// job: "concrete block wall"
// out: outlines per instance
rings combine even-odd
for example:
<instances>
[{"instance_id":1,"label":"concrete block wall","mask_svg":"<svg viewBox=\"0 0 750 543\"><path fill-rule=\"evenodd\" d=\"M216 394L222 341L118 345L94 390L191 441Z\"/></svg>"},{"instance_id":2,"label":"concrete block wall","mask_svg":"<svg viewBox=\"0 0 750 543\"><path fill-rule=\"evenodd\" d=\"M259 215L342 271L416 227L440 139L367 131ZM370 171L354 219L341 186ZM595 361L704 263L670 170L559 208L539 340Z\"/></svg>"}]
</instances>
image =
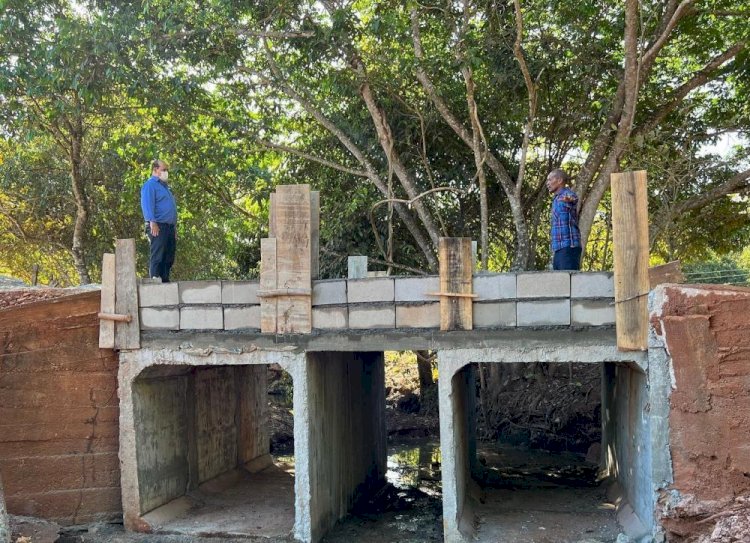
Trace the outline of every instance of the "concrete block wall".
<instances>
[{"instance_id":1,"label":"concrete block wall","mask_svg":"<svg viewBox=\"0 0 750 543\"><path fill-rule=\"evenodd\" d=\"M473 280L474 300L474 328L481 329L527 327L566 327L583 328L614 325L613 274L605 272L522 272L516 273L476 275ZM312 290L313 330L411 329L439 329L439 278L435 276L420 277L381 277L314 281ZM144 284L139 286L141 326L143 330L260 330L260 303L257 295L258 283L249 281L191 281L174 284Z\"/></svg>"}]
</instances>

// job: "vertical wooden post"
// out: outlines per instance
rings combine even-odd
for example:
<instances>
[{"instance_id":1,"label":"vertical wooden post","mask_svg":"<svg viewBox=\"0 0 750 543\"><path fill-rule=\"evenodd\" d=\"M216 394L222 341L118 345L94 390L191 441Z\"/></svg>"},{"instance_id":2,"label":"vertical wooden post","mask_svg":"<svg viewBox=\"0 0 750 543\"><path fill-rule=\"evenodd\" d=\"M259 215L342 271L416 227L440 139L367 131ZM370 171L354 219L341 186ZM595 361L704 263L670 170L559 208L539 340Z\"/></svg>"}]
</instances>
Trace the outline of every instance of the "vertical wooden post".
<instances>
[{"instance_id":1,"label":"vertical wooden post","mask_svg":"<svg viewBox=\"0 0 750 543\"><path fill-rule=\"evenodd\" d=\"M116 244L115 258L116 266L116 276L115 305L116 313L131 316L130 322L117 322L115 328L115 347L119 349L140 349L140 332L138 306L138 298L135 263L136 259L134 239L117 239Z\"/></svg>"},{"instance_id":2,"label":"vertical wooden post","mask_svg":"<svg viewBox=\"0 0 750 543\"><path fill-rule=\"evenodd\" d=\"M613 228L616 331L618 348L623 351L634 350L648 350L648 294L650 289L648 268L649 252L647 184L646 171L629 172L615 173L611 175L612 212Z\"/></svg>"},{"instance_id":3,"label":"vertical wooden post","mask_svg":"<svg viewBox=\"0 0 750 543\"><path fill-rule=\"evenodd\" d=\"M276 238L261 239L260 290L264 292L276 291L277 286L277 278L276 261L277 253ZM260 299L261 319L261 333L277 333L277 297L263 297Z\"/></svg>"},{"instance_id":4,"label":"vertical wooden post","mask_svg":"<svg viewBox=\"0 0 750 543\"><path fill-rule=\"evenodd\" d=\"M277 289L311 289L311 201L309 185L282 185L277 187L275 206L276 210L277 276ZM312 320L311 295L302 295L290 294L285 296L279 296L277 303L277 333L310 333Z\"/></svg>"},{"instance_id":5,"label":"vertical wooden post","mask_svg":"<svg viewBox=\"0 0 750 543\"><path fill-rule=\"evenodd\" d=\"M116 278L116 267L115 254L109 253L104 253L102 263L102 271L100 311L104 313L114 314L116 311L115 300ZM107 348L111 349L115 347L115 322L111 320L102 319L99 325L99 348Z\"/></svg>"},{"instance_id":6,"label":"vertical wooden post","mask_svg":"<svg viewBox=\"0 0 750 543\"><path fill-rule=\"evenodd\" d=\"M473 329L472 296L472 286L473 258L470 238L439 238L440 301L441 330L469 330Z\"/></svg>"},{"instance_id":7,"label":"vertical wooden post","mask_svg":"<svg viewBox=\"0 0 750 543\"><path fill-rule=\"evenodd\" d=\"M316 276L319 265L318 251L319 245L319 194L311 192L309 185L280 185L271 198L269 213L269 238L261 240L261 277L258 295L261 299L261 331L265 333L310 333L312 329L311 284L313 269Z\"/></svg>"},{"instance_id":8,"label":"vertical wooden post","mask_svg":"<svg viewBox=\"0 0 750 543\"><path fill-rule=\"evenodd\" d=\"M311 279L318 279L320 271L319 255L320 247L320 195L319 191L310 191L310 197L311 215L310 232L311 244L310 248L311 252Z\"/></svg>"}]
</instances>

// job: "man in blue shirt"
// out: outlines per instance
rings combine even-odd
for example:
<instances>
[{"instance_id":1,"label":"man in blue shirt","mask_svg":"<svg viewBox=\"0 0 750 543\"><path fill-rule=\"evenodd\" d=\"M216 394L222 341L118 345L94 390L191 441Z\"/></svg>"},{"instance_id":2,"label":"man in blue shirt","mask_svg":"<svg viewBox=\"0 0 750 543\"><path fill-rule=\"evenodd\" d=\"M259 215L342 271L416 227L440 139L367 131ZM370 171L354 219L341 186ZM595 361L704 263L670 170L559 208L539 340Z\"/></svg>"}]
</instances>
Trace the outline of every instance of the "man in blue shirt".
<instances>
[{"instance_id":1,"label":"man in blue shirt","mask_svg":"<svg viewBox=\"0 0 750 543\"><path fill-rule=\"evenodd\" d=\"M554 169L547 175L546 184L549 191L555 195L552 203L551 216L551 247L554 255L553 260L553 270L579 270L582 252L580 231L578 225L578 213L577 209L578 199L577 194L566 186L569 181L569 177L562 169Z\"/></svg>"},{"instance_id":2,"label":"man in blue shirt","mask_svg":"<svg viewBox=\"0 0 750 543\"><path fill-rule=\"evenodd\" d=\"M141 206L146 223L145 228L150 244L149 276L153 278L161 278L162 282L169 282L169 274L174 261L176 249L176 230L177 212L175 200L167 184L169 165L162 160L155 160L152 164L152 175L144 184L141 190Z\"/></svg>"}]
</instances>

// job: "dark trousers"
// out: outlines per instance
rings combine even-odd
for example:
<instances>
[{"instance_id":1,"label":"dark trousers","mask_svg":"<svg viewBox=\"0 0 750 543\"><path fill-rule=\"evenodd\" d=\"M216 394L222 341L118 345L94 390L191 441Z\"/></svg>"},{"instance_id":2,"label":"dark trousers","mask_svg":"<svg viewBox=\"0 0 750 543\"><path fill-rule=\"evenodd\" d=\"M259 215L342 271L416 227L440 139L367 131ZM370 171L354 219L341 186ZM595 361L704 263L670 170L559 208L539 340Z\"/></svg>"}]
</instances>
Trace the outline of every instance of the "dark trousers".
<instances>
[{"instance_id":1,"label":"dark trousers","mask_svg":"<svg viewBox=\"0 0 750 543\"><path fill-rule=\"evenodd\" d=\"M175 225L166 223L157 223L160 231L158 236L152 236L150 230L149 224L147 222L145 228L149 240L150 246L149 277L160 277L164 283L169 282L169 277L170 271L174 262L176 249L176 236Z\"/></svg>"},{"instance_id":2,"label":"dark trousers","mask_svg":"<svg viewBox=\"0 0 750 543\"><path fill-rule=\"evenodd\" d=\"M580 270L581 257L582 251L582 247L565 247L554 252L553 263L553 270Z\"/></svg>"}]
</instances>

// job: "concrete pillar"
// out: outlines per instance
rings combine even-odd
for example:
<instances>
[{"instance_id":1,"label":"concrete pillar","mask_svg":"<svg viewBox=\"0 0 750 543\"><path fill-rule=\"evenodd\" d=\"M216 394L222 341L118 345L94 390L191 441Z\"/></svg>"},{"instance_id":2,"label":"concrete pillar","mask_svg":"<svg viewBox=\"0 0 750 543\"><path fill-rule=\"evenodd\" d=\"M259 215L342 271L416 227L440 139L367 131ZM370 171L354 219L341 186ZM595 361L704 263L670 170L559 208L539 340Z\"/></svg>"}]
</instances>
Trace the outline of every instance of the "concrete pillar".
<instances>
[{"instance_id":1,"label":"concrete pillar","mask_svg":"<svg viewBox=\"0 0 750 543\"><path fill-rule=\"evenodd\" d=\"M438 386L439 394L440 440L441 444L442 460L444 539L445 543L459 543L470 539L473 529L474 512L472 489L475 485L472 479L472 473L476 468L476 441L474 403L474 368L447 354L438 353L439 371Z\"/></svg>"},{"instance_id":2,"label":"concrete pillar","mask_svg":"<svg viewBox=\"0 0 750 543\"><path fill-rule=\"evenodd\" d=\"M295 443L297 474L306 473L305 490L300 489L310 516L295 528L295 537L304 541L317 541L341 518L348 513L356 495L378 487L384 482L386 470L385 391L383 353L359 353L326 352L307 354L305 386L295 386L295 440L297 436L297 404L303 405L305 421L298 425L306 434L302 440L305 453ZM298 392L307 398L297 397Z\"/></svg>"}]
</instances>

